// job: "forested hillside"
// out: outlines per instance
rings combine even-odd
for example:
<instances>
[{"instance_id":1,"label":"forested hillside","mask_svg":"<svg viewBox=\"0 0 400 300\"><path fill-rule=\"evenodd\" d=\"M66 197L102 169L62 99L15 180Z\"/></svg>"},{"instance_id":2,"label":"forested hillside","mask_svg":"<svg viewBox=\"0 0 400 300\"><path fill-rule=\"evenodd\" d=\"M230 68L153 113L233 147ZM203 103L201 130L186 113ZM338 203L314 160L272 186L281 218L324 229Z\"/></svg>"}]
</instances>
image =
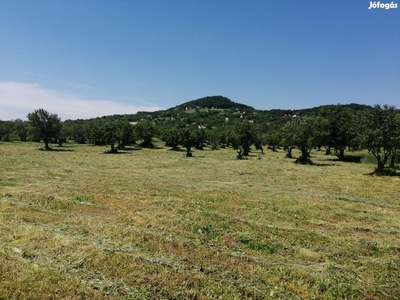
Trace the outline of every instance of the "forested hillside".
<instances>
[{"instance_id":1,"label":"forested hillside","mask_svg":"<svg viewBox=\"0 0 400 300\"><path fill-rule=\"evenodd\" d=\"M139 112L135 114L115 115L101 117L101 119L110 120L126 119L131 122L138 122L151 119L154 122L166 125L170 120L179 121L187 124L191 124L195 123L204 126L219 126L223 124L227 117L229 120L242 119L251 120L260 125L274 122L283 123L287 121L287 117L300 116L316 116L319 110L327 106L321 106L304 109L281 109L259 110L247 105L234 102L228 98L221 96L209 96L186 102L169 109L152 112ZM366 109L371 109L372 107L367 105L357 104L353 104L339 105L347 108L354 113L362 111Z\"/></svg>"}]
</instances>

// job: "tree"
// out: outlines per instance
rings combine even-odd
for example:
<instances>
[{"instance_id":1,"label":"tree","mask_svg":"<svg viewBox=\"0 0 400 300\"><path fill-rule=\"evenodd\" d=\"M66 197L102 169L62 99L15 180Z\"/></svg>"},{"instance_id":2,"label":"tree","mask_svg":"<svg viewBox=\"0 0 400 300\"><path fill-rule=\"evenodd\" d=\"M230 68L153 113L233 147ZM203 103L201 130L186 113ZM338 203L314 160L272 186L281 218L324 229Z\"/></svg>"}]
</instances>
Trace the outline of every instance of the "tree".
<instances>
[{"instance_id":1,"label":"tree","mask_svg":"<svg viewBox=\"0 0 400 300\"><path fill-rule=\"evenodd\" d=\"M171 147L172 147L173 150L177 150L180 142L180 131L178 127L174 126L164 130L162 133L162 139L165 143L166 146Z\"/></svg>"},{"instance_id":2,"label":"tree","mask_svg":"<svg viewBox=\"0 0 400 300\"><path fill-rule=\"evenodd\" d=\"M104 139L105 143L110 145L111 148L110 153L116 153L117 151L117 149L115 149L115 144L117 141L117 125L116 121L109 121L104 124L103 129Z\"/></svg>"},{"instance_id":3,"label":"tree","mask_svg":"<svg viewBox=\"0 0 400 300\"><path fill-rule=\"evenodd\" d=\"M63 146L62 144L63 142L67 142L67 138L71 136L71 129L69 125L70 124L65 124L65 122L60 123L61 126L59 131L55 138L55 140L61 148Z\"/></svg>"},{"instance_id":4,"label":"tree","mask_svg":"<svg viewBox=\"0 0 400 300\"><path fill-rule=\"evenodd\" d=\"M309 117L307 118L297 118L293 120L288 122L284 127L283 132L283 140L285 140L285 148L291 145L297 147L301 152L301 157L296 161L301 163L305 163L309 162L310 153L312 149L316 146L316 139L318 131L317 128L317 121L315 117Z\"/></svg>"},{"instance_id":5,"label":"tree","mask_svg":"<svg viewBox=\"0 0 400 300\"><path fill-rule=\"evenodd\" d=\"M195 129L196 135L195 143L194 147L197 149L202 150L205 148L203 148L206 136L205 137L205 133L204 129L200 128L199 127L196 131Z\"/></svg>"},{"instance_id":6,"label":"tree","mask_svg":"<svg viewBox=\"0 0 400 300\"><path fill-rule=\"evenodd\" d=\"M234 130L234 134L235 144L243 151L239 154L242 155L246 156L250 153L251 146L254 142L256 137L254 124L244 121L240 121L235 125Z\"/></svg>"},{"instance_id":7,"label":"tree","mask_svg":"<svg viewBox=\"0 0 400 300\"><path fill-rule=\"evenodd\" d=\"M142 140L142 142L141 146L146 147L153 147L152 140L152 139L156 134L157 133L157 129L153 122L148 121L146 122L140 122L136 124L134 128L135 130L136 136L137 138Z\"/></svg>"},{"instance_id":8,"label":"tree","mask_svg":"<svg viewBox=\"0 0 400 300\"><path fill-rule=\"evenodd\" d=\"M2 141L9 142L10 140L10 135L12 134L14 125L13 122L9 121L1 121L0 124L0 140Z\"/></svg>"},{"instance_id":9,"label":"tree","mask_svg":"<svg viewBox=\"0 0 400 300\"><path fill-rule=\"evenodd\" d=\"M362 116L360 134L362 146L369 150L374 155L377 160L377 171L382 172L386 163L391 155L395 155L396 150L399 144L400 128L400 118L398 113L393 106L383 105L385 106L375 105L373 109L364 112Z\"/></svg>"},{"instance_id":10,"label":"tree","mask_svg":"<svg viewBox=\"0 0 400 300\"><path fill-rule=\"evenodd\" d=\"M45 150L50 150L49 143L51 139L57 136L61 129L61 122L60 118L58 118L57 114L51 114L47 111L43 109L38 109L33 112L28 114L27 117L32 127L33 135L40 139L42 139L45 145Z\"/></svg>"},{"instance_id":11,"label":"tree","mask_svg":"<svg viewBox=\"0 0 400 300\"><path fill-rule=\"evenodd\" d=\"M71 136L72 138L76 143L83 144L86 142L86 138L85 126L81 121L77 120L70 124L71 129ZM68 122L64 122L64 126L66 123Z\"/></svg>"},{"instance_id":12,"label":"tree","mask_svg":"<svg viewBox=\"0 0 400 300\"><path fill-rule=\"evenodd\" d=\"M118 149L123 149L132 142L134 142L133 129L133 125L129 124L128 120L126 119L122 119L118 121L116 121L117 129L117 133L116 133L118 144Z\"/></svg>"},{"instance_id":13,"label":"tree","mask_svg":"<svg viewBox=\"0 0 400 300\"><path fill-rule=\"evenodd\" d=\"M290 121L285 124L281 130L281 142L286 152L286 157L288 158L292 158L292 150L296 147L295 140L295 132L297 124L293 121Z\"/></svg>"},{"instance_id":14,"label":"tree","mask_svg":"<svg viewBox=\"0 0 400 300\"><path fill-rule=\"evenodd\" d=\"M91 120L87 125L86 129L90 143L91 143L97 146L99 145L103 145L105 144L104 135L104 121L102 120L96 119L98 120Z\"/></svg>"},{"instance_id":15,"label":"tree","mask_svg":"<svg viewBox=\"0 0 400 300\"><path fill-rule=\"evenodd\" d=\"M278 147L282 140L281 131L279 127L275 124L276 125L270 125L266 134L266 142L270 149L275 152L276 151L276 147Z\"/></svg>"},{"instance_id":16,"label":"tree","mask_svg":"<svg viewBox=\"0 0 400 300\"><path fill-rule=\"evenodd\" d=\"M20 120L22 119L17 119L15 120L14 121L14 130L20 139L20 141L25 142L27 141L27 138L29 129L29 125L27 122Z\"/></svg>"},{"instance_id":17,"label":"tree","mask_svg":"<svg viewBox=\"0 0 400 300\"><path fill-rule=\"evenodd\" d=\"M337 155L340 160L344 160L344 152L347 146L349 146L352 138L351 131L353 124L353 113L347 108L340 105L330 105L332 106L323 107L319 112L319 116L323 118L327 122L326 126L327 134L323 137L325 137L325 143L327 150L333 147Z\"/></svg>"},{"instance_id":18,"label":"tree","mask_svg":"<svg viewBox=\"0 0 400 300\"><path fill-rule=\"evenodd\" d=\"M213 151L217 149L220 142L221 136L221 134L219 130L217 129L207 129L205 134L205 138Z\"/></svg>"},{"instance_id":19,"label":"tree","mask_svg":"<svg viewBox=\"0 0 400 300\"><path fill-rule=\"evenodd\" d=\"M180 143L182 146L186 148L186 156L191 158L192 154L191 151L190 153L192 147L195 147L198 142L198 136L199 138L198 132L197 134L198 129L191 127L186 127L181 129L180 134Z\"/></svg>"}]
</instances>

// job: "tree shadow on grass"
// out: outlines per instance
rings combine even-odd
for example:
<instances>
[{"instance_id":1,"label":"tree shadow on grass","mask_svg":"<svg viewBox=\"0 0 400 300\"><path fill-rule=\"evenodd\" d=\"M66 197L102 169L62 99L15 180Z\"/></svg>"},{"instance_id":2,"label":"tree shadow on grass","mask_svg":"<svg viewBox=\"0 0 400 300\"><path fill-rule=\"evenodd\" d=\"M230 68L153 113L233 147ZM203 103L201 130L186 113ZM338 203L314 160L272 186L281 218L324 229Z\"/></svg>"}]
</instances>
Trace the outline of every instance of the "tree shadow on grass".
<instances>
[{"instance_id":1,"label":"tree shadow on grass","mask_svg":"<svg viewBox=\"0 0 400 300\"><path fill-rule=\"evenodd\" d=\"M112 154L110 155L117 154L131 154L131 152L118 150L119 151L112 151L108 150L106 151L105 151L101 154Z\"/></svg>"},{"instance_id":2,"label":"tree shadow on grass","mask_svg":"<svg viewBox=\"0 0 400 300\"><path fill-rule=\"evenodd\" d=\"M345 156L344 159L340 160L342 159L337 158L329 159L332 161L346 162L357 163L361 163L361 161L363 157L363 155L348 155L350 156Z\"/></svg>"},{"instance_id":3,"label":"tree shadow on grass","mask_svg":"<svg viewBox=\"0 0 400 300\"><path fill-rule=\"evenodd\" d=\"M375 170L372 172L364 174L365 175L374 176L372 175L381 176L387 176L396 177L400 177L400 173L397 173L395 170L391 169L385 169L382 171Z\"/></svg>"},{"instance_id":4,"label":"tree shadow on grass","mask_svg":"<svg viewBox=\"0 0 400 300\"><path fill-rule=\"evenodd\" d=\"M68 149L58 148L57 149L53 148L47 149L43 148L40 148L36 150L47 152L74 152L75 150Z\"/></svg>"},{"instance_id":5,"label":"tree shadow on grass","mask_svg":"<svg viewBox=\"0 0 400 300\"><path fill-rule=\"evenodd\" d=\"M309 158L305 159L300 157L296 159L295 159L294 163L296 164L307 165L315 165L313 161Z\"/></svg>"},{"instance_id":6,"label":"tree shadow on grass","mask_svg":"<svg viewBox=\"0 0 400 300\"><path fill-rule=\"evenodd\" d=\"M307 165L321 167L332 166L336 166L335 164L325 163L315 163L309 158L306 160L305 160L301 158L296 158L294 162L296 164Z\"/></svg>"}]
</instances>

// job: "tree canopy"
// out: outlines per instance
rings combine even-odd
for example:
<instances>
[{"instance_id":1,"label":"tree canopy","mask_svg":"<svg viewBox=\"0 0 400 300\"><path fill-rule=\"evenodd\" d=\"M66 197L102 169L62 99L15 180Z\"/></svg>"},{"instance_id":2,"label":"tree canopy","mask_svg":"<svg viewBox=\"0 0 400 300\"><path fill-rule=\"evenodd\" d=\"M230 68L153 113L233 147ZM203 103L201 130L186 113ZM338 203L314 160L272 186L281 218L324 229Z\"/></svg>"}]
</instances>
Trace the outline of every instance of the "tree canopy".
<instances>
[{"instance_id":1,"label":"tree canopy","mask_svg":"<svg viewBox=\"0 0 400 300\"><path fill-rule=\"evenodd\" d=\"M38 109L33 112L28 114L27 117L30 122L32 126L32 131L37 138L43 140L45 145L45 149L48 150L50 149L49 144L50 140L58 135L61 129L61 122L60 118L58 118L57 114L52 114L47 111L43 109Z\"/></svg>"}]
</instances>

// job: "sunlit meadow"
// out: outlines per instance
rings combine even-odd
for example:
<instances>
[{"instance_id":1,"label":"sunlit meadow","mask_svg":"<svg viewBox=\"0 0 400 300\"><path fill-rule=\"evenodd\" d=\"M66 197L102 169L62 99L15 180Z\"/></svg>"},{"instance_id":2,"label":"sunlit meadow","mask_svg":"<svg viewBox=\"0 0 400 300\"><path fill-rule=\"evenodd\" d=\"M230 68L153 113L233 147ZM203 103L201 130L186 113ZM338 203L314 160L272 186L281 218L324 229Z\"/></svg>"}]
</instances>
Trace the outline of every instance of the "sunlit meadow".
<instances>
[{"instance_id":1,"label":"sunlit meadow","mask_svg":"<svg viewBox=\"0 0 400 300\"><path fill-rule=\"evenodd\" d=\"M0 144L0 299L284 299L400 299L400 177L370 175L376 165L363 163L340 162L333 156L326 156L323 151L312 150L313 165L298 165L280 149L276 152L265 149L265 154L253 149L247 160L237 160L234 149L193 151L193 157L187 158L184 151L172 151L159 141L154 149L129 150L114 154L104 154L105 147L71 144L61 147L53 146L53 151L41 151L42 144L13 142ZM364 153L349 153L355 157Z\"/></svg>"}]
</instances>

